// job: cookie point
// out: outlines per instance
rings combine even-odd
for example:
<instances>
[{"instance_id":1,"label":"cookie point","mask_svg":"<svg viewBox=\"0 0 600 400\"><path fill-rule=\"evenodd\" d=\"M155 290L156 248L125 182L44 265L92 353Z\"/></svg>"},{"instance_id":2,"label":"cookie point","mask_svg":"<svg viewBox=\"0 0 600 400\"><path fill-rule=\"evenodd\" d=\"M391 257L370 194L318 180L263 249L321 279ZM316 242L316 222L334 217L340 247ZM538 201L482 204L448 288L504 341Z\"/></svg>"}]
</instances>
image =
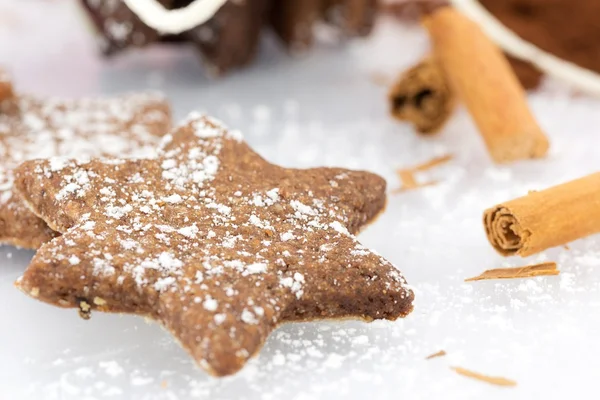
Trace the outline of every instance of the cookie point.
<instances>
[{"instance_id":1,"label":"cookie point","mask_svg":"<svg viewBox=\"0 0 600 400\"><path fill-rule=\"evenodd\" d=\"M224 137L239 142L243 142L243 134L238 130L230 130L225 123L215 118L203 113L196 111L194 111L189 114L182 124L181 127L189 126L193 129L194 135L202 139L207 139L220 137Z\"/></svg>"},{"instance_id":2,"label":"cookie point","mask_svg":"<svg viewBox=\"0 0 600 400\"><path fill-rule=\"evenodd\" d=\"M40 294L40 289L38 286L28 287L25 281L24 283L24 278L25 277L21 276L14 283L14 285L17 289L33 298L38 298Z\"/></svg>"}]
</instances>

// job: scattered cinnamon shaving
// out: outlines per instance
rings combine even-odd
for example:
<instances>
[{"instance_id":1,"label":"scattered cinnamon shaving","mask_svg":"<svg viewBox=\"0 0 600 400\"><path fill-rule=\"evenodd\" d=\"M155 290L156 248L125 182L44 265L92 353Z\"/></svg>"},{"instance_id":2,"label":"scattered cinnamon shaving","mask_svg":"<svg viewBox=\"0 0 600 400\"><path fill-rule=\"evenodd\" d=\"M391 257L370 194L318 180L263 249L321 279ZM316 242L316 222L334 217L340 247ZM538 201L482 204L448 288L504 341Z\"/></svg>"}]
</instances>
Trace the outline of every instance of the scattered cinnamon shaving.
<instances>
[{"instance_id":1,"label":"scattered cinnamon shaving","mask_svg":"<svg viewBox=\"0 0 600 400\"><path fill-rule=\"evenodd\" d=\"M561 272L557 268L557 264L554 262L546 262L538 264L520 267L492 269L484 272L478 276L466 279L465 282L495 279L507 279L524 278L540 276L546 276L557 275Z\"/></svg>"},{"instance_id":2,"label":"scattered cinnamon shaving","mask_svg":"<svg viewBox=\"0 0 600 400\"><path fill-rule=\"evenodd\" d=\"M402 188L405 190L412 189L416 188L420 186L416 181L412 171L406 170L398 170L397 173L403 185Z\"/></svg>"},{"instance_id":3,"label":"scattered cinnamon shaving","mask_svg":"<svg viewBox=\"0 0 600 400\"><path fill-rule=\"evenodd\" d=\"M564 247L563 248L566 250L570 250L570 247L566 244L562 246Z\"/></svg>"},{"instance_id":4,"label":"scattered cinnamon shaving","mask_svg":"<svg viewBox=\"0 0 600 400\"><path fill-rule=\"evenodd\" d=\"M437 352L430 355L425 358L427 360L439 357L445 356L447 353L443 350L441 350Z\"/></svg>"},{"instance_id":5,"label":"scattered cinnamon shaving","mask_svg":"<svg viewBox=\"0 0 600 400\"><path fill-rule=\"evenodd\" d=\"M162 389L164 389L168 388L168 381L164 380L162 381L161 381L160 385Z\"/></svg>"},{"instance_id":6,"label":"scattered cinnamon shaving","mask_svg":"<svg viewBox=\"0 0 600 400\"><path fill-rule=\"evenodd\" d=\"M513 387L517 385L517 382L506 378L500 377L494 377L488 376L472 371L459 367L451 367L454 371L463 376L475 379L484 382L500 386Z\"/></svg>"},{"instance_id":7,"label":"scattered cinnamon shaving","mask_svg":"<svg viewBox=\"0 0 600 400\"><path fill-rule=\"evenodd\" d=\"M447 154L442 156L436 157L428 161L418 165L412 168L412 171L425 171L433 168L437 166L448 162L452 160L453 156L451 154Z\"/></svg>"},{"instance_id":8,"label":"scattered cinnamon shaving","mask_svg":"<svg viewBox=\"0 0 600 400\"><path fill-rule=\"evenodd\" d=\"M415 178L415 173L429 170L439 165L449 162L453 157L452 155L449 154L434 158L428 161L409 168L401 169L396 171L397 174L402 183L401 187L393 191L392 193L400 193L405 191L437 184L439 181L431 181L422 183L418 183Z\"/></svg>"}]
</instances>

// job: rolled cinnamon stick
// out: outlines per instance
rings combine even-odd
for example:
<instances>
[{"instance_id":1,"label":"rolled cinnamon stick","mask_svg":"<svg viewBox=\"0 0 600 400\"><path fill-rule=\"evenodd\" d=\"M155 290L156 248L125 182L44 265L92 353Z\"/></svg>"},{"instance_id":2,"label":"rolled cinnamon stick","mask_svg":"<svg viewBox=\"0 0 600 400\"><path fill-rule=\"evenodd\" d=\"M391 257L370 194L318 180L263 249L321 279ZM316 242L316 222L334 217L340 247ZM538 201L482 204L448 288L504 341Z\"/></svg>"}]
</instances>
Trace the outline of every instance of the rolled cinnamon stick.
<instances>
[{"instance_id":1,"label":"rolled cinnamon stick","mask_svg":"<svg viewBox=\"0 0 600 400\"><path fill-rule=\"evenodd\" d=\"M442 7L424 18L423 22L429 33L434 47L435 54L453 89L468 109L484 139L491 156L496 162L508 162L520 159L544 157L550 144L537 123L527 104L524 91L506 59L498 48L483 32L477 25L452 7Z\"/></svg>"},{"instance_id":2,"label":"rolled cinnamon stick","mask_svg":"<svg viewBox=\"0 0 600 400\"><path fill-rule=\"evenodd\" d=\"M484 224L487 236L493 247L501 254L505 256L518 255L525 257L555 246L563 245L574 240L596 233L600 232L600 172L538 192L533 192L523 197L501 204L489 209L484 212Z\"/></svg>"},{"instance_id":3,"label":"rolled cinnamon stick","mask_svg":"<svg viewBox=\"0 0 600 400\"><path fill-rule=\"evenodd\" d=\"M398 79L390 89L388 96L391 114L397 119L411 123L418 132L426 134L434 133L440 130L451 115L456 104L455 97L439 65L432 56L419 63L400 75Z\"/></svg>"}]
</instances>

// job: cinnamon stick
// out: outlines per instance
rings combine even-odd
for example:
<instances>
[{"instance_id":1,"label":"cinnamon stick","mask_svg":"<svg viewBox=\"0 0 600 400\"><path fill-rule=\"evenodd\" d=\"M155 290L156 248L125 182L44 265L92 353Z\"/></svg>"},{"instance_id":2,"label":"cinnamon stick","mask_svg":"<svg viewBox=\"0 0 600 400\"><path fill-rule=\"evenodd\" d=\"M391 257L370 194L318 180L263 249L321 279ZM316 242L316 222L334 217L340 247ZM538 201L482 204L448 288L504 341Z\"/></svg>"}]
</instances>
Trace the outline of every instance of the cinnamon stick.
<instances>
[{"instance_id":1,"label":"cinnamon stick","mask_svg":"<svg viewBox=\"0 0 600 400\"><path fill-rule=\"evenodd\" d=\"M433 57L429 57L401 74L390 90L388 96L391 114L397 119L411 123L419 133L430 134L439 131L450 117L456 105L455 97L439 64Z\"/></svg>"},{"instance_id":2,"label":"cinnamon stick","mask_svg":"<svg viewBox=\"0 0 600 400\"><path fill-rule=\"evenodd\" d=\"M596 233L600 232L600 172L538 192L532 192L523 197L497 205L485 211L483 219L488 240L497 251L504 256L519 255L525 257L552 247L563 245L574 240Z\"/></svg>"},{"instance_id":3,"label":"cinnamon stick","mask_svg":"<svg viewBox=\"0 0 600 400\"><path fill-rule=\"evenodd\" d=\"M491 156L495 162L508 162L521 159L544 157L550 144L536 121L527 104L524 91L506 59L499 48L489 39L477 25L452 7L442 7L424 18L423 23L430 35L436 56L452 88L467 108L482 135Z\"/></svg>"},{"instance_id":4,"label":"cinnamon stick","mask_svg":"<svg viewBox=\"0 0 600 400\"><path fill-rule=\"evenodd\" d=\"M487 270L475 277L465 279L465 282L484 280L501 279L511 279L544 276L558 275L560 272L557 268L557 264L554 262L547 262L538 264L521 267L509 268L502 268Z\"/></svg>"}]
</instances>

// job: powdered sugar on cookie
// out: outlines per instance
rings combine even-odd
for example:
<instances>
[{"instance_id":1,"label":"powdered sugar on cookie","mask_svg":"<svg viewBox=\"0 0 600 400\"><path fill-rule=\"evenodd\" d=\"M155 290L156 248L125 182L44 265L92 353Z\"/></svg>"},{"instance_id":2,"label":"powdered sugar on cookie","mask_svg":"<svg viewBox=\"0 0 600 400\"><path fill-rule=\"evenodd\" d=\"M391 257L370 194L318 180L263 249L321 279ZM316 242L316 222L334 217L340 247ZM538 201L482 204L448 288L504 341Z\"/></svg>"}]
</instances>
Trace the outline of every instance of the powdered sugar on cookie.
<instances>
[{"instance_id":1,"label":"powdered sugar on cookie","mask_svg":"<svg viewBox=\"0 0 600 400\"><path fill-rule=\"evenodd\" d=\"M170 112L167 103L159 94L130 94L112 98L70 100L53 98L42 99L29 96L17 96L0 103L0 241L35 248L54 236L46 226L26 209L13 192L13 169L23 161L39 158L50 158L49 173L59 172L68 165L66 160L76 157L82 160L94 156L119 156L146 157L152 155L161 135L170 127ZM72 193L84 195L88 177L84 172L71 176L60 197Z\"/></svg>"}]
</instances>

